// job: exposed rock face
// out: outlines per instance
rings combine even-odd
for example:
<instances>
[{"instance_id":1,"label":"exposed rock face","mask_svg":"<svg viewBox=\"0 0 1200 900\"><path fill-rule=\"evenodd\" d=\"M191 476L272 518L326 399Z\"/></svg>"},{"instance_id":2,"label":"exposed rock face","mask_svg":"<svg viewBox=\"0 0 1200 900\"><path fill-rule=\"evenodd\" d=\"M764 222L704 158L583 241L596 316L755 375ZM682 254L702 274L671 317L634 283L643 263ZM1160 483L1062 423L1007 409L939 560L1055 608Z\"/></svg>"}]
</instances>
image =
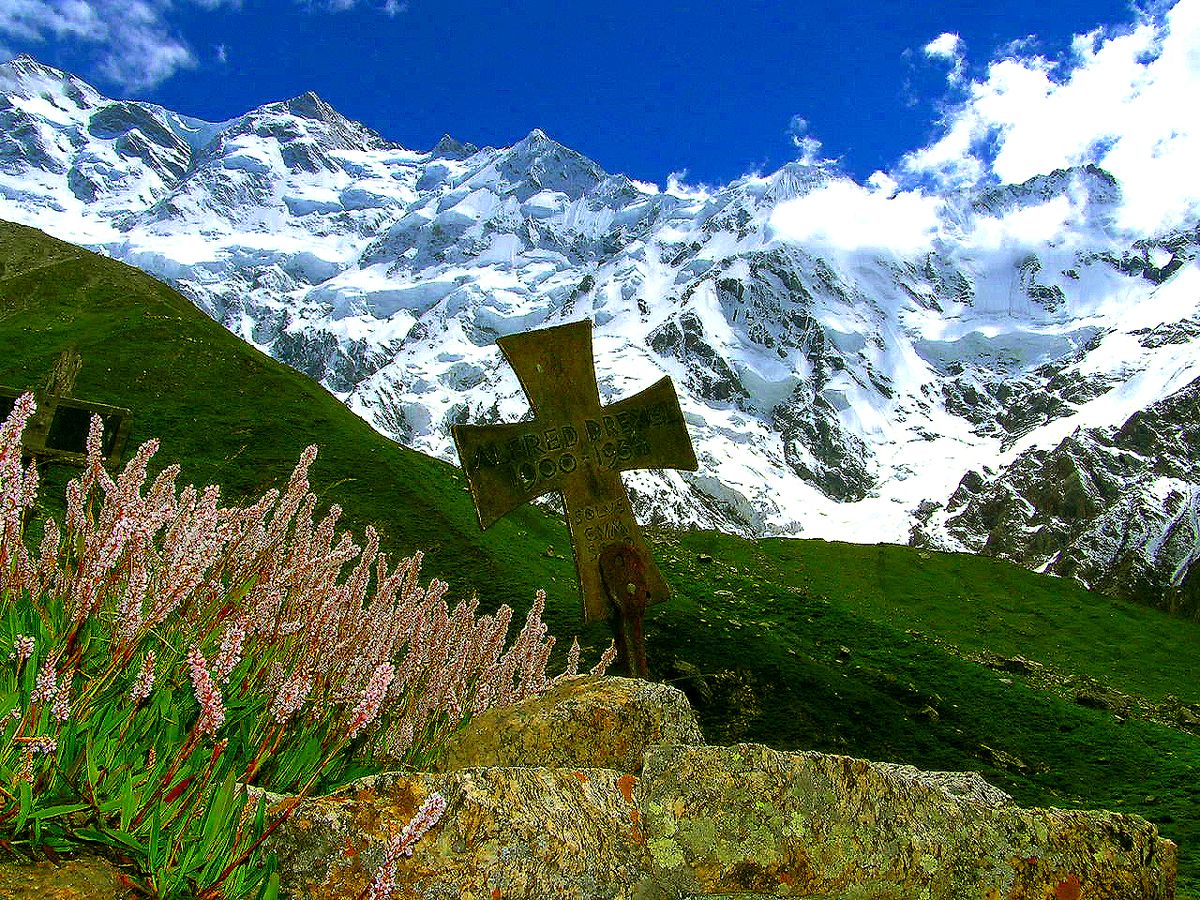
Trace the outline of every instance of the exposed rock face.
<instances>
[{"instance_id":1,"label":"exposed rock face","mask_svg":"<svg viewBox=\"0 0 1200 900\"><path fill-rule=\"evenodd\" d=\"M463 745L478 741L474 759L490 765L441 773L385 774L361 780L326 798L305 801L270 840L279 860L282 885L294 898L357 898L381 862L386 836L402 827L433 791L448 799L447 813L397 870L397 895L416 898L577 898L587 900L675 900L702 896L851 898L1016 900L1095 897L1107 900L1169 900L1174 897L1175 846L1139 817L1103 812L1022 809L974 773L940 773L817 753L784 753L751 743L722 748L679 742L649 746L636 767L641 776L611 768L494 765L496 759L566 760L570 752L537 742L613 745L610 733L563 726L563 721L631 723L635 718L611 705L623 695L635 709L659 706L667 720L653 727L661 734L694 729L667 688L622 679L576 679L463 737ZM517 729L519 750L507 750L490 737L507 720ZM577 758L592 759L595 751L584 747Z\"/></svg>"},{"instance_id":2,"label":"exposed rock face","mask_svg":"<svg viewBox=\"0 0 1200 900\"><path fill-rule=\"evenodd\" d=\"M359 781L332 796L304 802L270 841L280 864L281 886L293 897L350 900L359 896L381 862L386 835L400 830L434 790L448 799L449 807L439 824L417 844L413 857L399 861L396 896L438 900L568 897L633 899L635 886L644 880L651 861L638 825L639 813L632 794L636 778L606 769L481 768L443 774L381 775Z\"/></svg>"},{"instance_id":3,"label":"exposed rock face","mask_svg":"<svg viewBox=\"0 0 1200 900\"><path fill-rule=\"evenodd\" d=\"M1165 898L1174 896L1174 846L1158 837L1155 827L1136 817L1112 813L1021 809L977 776L937 773L815 753L781 753L755 744L730 747L657 747L648 754L639 789L646 839L655 863L653 879L669 896L728 894L789 897L960 898L1092 897Z\"/></svg>"},{"instance_id":4,"label":"exposed rock face","mask_svg":"<svg viewBox=\"0 0 1200 900\"><path fill-rule=\"evenodd\" d=\"M1167 900L1174 897L1175 846L1139 817L1105 812L1020 809L1004 794L972 774L938 773L815 753L784 753L746 743L732 747L664 745L650 749L641 778L607 769L479 768L442 774L382 775L362 780L330 797L305 802L273 838L284 887L295 897L348 898L358 897L381 860L385 834L401 828L434 790L450 800L446 815L397 871L399 895L424 898L579 898L583 900L653 900L703 896L851 898L1021 900L1032 897L1101 897L1107 900Z\"/></svg>"},{"instance_id":5,"label":"exposed rock face","mask_svg":"<svg viewBox=\"0 0 1200 900\"><path fill-rule=\"evenodd\" d=\"M577 768L605 768L627 773L640 773L645 750L658 743L699 744L705 743L694 712L683 693L669 686L635 679L578 677L564 680L546 692L509 707L493 708L474 719L446 753L441 769L445 771L485 766L505 766Z\"/></svg>"},{"instance_id":6,"label":"exposed rock face","mask_svg":"<svg viewBox=\"0 0 1200 900\"><path fill-rule=\"evenodd\" d=\"M1137 412L1117 428L1077 429L1051 450L1032 448L1020 454L1008 468L989 479L979 472L968 473L950 499L944 520L944 529L968 549L1070 577L1110 594L1159 606L1192 618L1200 618L1200 582L1192 572L1199 553L1200 468L1194 450L1200 440L1200 378L1166 399ZM1162 334L1147 331L1142 341L1164 340Z\"/></svg>"},{"instance_id":7,"label":"exposed rock face","mask_svg":"<svg viewBox=\"0 0 1200 900\"><path fill-rule=\"evenodd\" d=\"M43 861L30 865L0 859L0 898L7 900L130 900L140 895L121 881L122 872L108 860L98 857L84 856L56 863Z\"/></svg>"}]
</instances>

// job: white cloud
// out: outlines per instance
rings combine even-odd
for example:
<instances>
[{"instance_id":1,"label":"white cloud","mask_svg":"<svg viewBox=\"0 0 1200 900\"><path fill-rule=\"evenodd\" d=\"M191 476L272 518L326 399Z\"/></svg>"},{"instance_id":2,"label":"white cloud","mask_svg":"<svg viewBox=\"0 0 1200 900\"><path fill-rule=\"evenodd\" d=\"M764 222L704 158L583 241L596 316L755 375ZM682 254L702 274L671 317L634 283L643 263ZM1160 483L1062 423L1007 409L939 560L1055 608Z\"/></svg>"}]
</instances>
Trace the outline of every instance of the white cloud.
<instances>
[{"instance_id":1,"label":"white cloud","mask_svg":"<svg viewBox=\"0 0 1200 900\"><path fill-rule=\"evenodd\" d=\"M293 0L298 4L310 11L337 13L347 12L360 7L374 8L391 17L408 12L410 7L408 0L355 0Z\"/></svg>"},{"instance_id":2,"label":"white cloud","mask_svg":"<svg viewBox=\"0 0 1200 900\"><path fill-rule=\"evenodd\" d=\"M1002 216L981 216L971 221L969 230L961 238L960 245L978 250L995 250L1005 247L1023 246L1031 248L1060 243L1080 234L1081 209L1069 197L1060 196L1035 206L1021 208Z\"/></svg>"},{"instance_id":3,"label":"white cloud","mask_svg":"<svg viewBox=\"0 0 1200 900\"><path fill-rule=\"evenodd\" d=\"M926 57L933 59L942 59L951 63L951 69L947 76L947 80L952 84L956 85L962 82L965 70L964 42L958 33L944 32L924 46L923 51Z\"/></svg>"},{"instance_id":4,"label":"white cloud","mask_svg":"<svg viewBox=\"0 0 1200 900\"><path fill-rule=\"evenodd\" d=\"M1069 61L1059 64L1037 56L1016 56L991 63L983 79L969 84L967 99L948 115L941 139L905 157L899 173L948 188L991 180L1015 184L1058 168L1095 162L1120 179L1124 198L1119 222L1130 231L1141 233L1194 224L1200 213L1200 184L1193 174L1200 155L1200 37L1200 0L1181 0L1159 20L1148 19L1122 34L1098 31L1076 37ZM946 49L940 37L930 44Z\"/></svg>"},{"instance_id":5,"label":"white cloud","mask_svg":"<svg viewBox=\"0 0 1200 900\"><path fill-rule=\"evenodd\" d=\"M126 89L143 89L158 83L178 70L196 64L189 46L171 31L166 18L170 0L5 0L0 6L0 35L25 44L40 44L50 40L67 41L98 50L98 69L106 77ZM217 0L203 0L203 6L212 7Z\"/></svg>"},{"instance_id":6,"label":"white cloud","mask_svg":"<svg viewBox=\"0 0 1200 900\"><path fill-rule=\"evenodd\" d=\"M874 173L866 188L848 179L838 179L817 190L779 205L772 213L769 224L774 236L786 240L820 244L847 251L865 250L890 251L902 256L912 256L928 250L939 229L941 200L918 191L895 192L895 182L884 173Z\"/></svg>"},{"instance_id":7,"label":"white cloud","mask_svg":"<svg viewBox=\"0 0 1200 900\"><path fill-rule=\"evenodd\" d=\"M691 200L707 200L713 195L712 190L703 185L690 185L685 183L683 179L687 177L687 170L670 173L667 178L667 184L663 193L682 199Z\"/></svg>"},{"instance_id":8,"label":"white cloud","mask_svg":"<svg viewBox=\"0 0 1200 900\"><path fill-rule=\"evenodd\" d=\"M39 41L47 35L60 38L85 38L97 29L104 28L104 23L91 3L83 0L11 0L6 0L0 7L0 32L13 39Z\"/></svg>"},{"instance_id":9,"label":"white cloud","mask_svg":"<svg viewBox=\"0 0 1200 900\"><path fill-rule=\"evenodd\" d=\"M196 7L209 12L222 8L240 9L244 0L0 0L0 45L10 57L14 52L31 51L37 56L38 46L52 41L69 42L76 49L92 51L99 74L125 90L138 91L152 87L180 70L197 65L196 54L178 28L175 14L181 7ZM366 5L392 17L408 10L408 0L320 0L293 0L297 5L323 11L338 11ZM216 52L217 62L224 62L227 54L219 47Z\"/></svg>"},{"instance_id":10,"label":"white cloud","mask_svg":"<svg viewBox=\"0 0 1200 900\"><path fill-rule=\"evenodd\" d=\"M800 162L810 165L818 165L831 161L821 157L822 142L810 133L808 120L799 115L794 115L790 121L788 131L790 139L799 152L798 158Z\"/></svg>"}]
</instances>

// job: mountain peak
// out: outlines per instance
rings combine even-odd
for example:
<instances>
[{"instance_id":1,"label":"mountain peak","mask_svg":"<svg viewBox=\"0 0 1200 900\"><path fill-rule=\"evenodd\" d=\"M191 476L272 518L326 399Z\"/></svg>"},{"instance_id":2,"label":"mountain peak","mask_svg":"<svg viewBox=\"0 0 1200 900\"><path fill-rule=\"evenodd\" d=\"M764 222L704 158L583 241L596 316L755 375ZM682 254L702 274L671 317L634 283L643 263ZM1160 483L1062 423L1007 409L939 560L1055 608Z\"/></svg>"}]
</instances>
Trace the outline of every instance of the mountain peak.
<instances>
[{"instance_id":1,"label":"mountain peak","mask_svg":"<svg viewBox=\"0 0 1200 900\"><path fill-rule=\"evenodd\" d=\"M40 76L53 78L61 80L71 77L68 73L42 63L28 53L23 53L1 66L15 74L25 76Z\"/></svg>"},{"instance_id":2,"label":"mountain peak","mask_svg":"<svg viewBox=\"0 0 1200 900\"><path fill-rule=\"evenodd\" d=\"M280 121L288 117L313 124L303 126L307 130L326 136L320 140L331 142L326 146L347 149L377 149L396 146L365 125L347 118L312 90L300 95L287 100L268 103L243 116L239 128L265 129L284 141L288 140L289 126Z\"/></svg>"},{"instance_id":3,"label":"mountain peak","mask_svg":"<svg viewBox=\"0 0 1200 900\"><path fill-rule=\"evenodd\" d=\"M434 147L430 150L431 157L458 160L465 159L479 151L478 147L474 144L457 140L447 133L442 136Z\"/></svg>"},{"instance_id":4,"label":"mountain peak","mask_svg":"<svg viewBox=\"0 0 1200 900\"><path fill-rule=\"evenodd\" d=\"M22 53L13 59L0 65L0 90L14 95L28 96L31 89L41 92L55 85L81 107L94 106L107 101L97 90L70 73L42 63L28 53Z\"/></svg>"},{"instance_id":5,"label":"mountain peak","mask_svg":"<svg viewBox=\"0 0 1200 900\"><path fill-rule=\"evenodd\" d=\"M604 170L592 160L552 139L541 129L535 128L526 137L503 153L498 164L499 171L509 181L527 185L518 194L528 191L536 192L545 189L559 191L575 199L590 191L606 177Z\"/></svg>"},{"instance_id":6,"label":"mountain peak","mask_svg":"<svg viewBox=\"0 0 1200 900\"><path fill-rule=\"evenodd\" d=\"M311 90L280 104L294 116L325 122L337 121L345 118L317 94Z\"/></svg>"},{"instance_id":7,"label":"mountain peak","mask_svg":"<svg viewBox=\"0 0 1200 900\"><path fill-rule=\"evenodd\" d=\"M569 153L576 152L550 137L546 132L539 128L534 128L523 138L512 147L511 151L527 153L559 149Z\"/></svg>"}]
</instances>

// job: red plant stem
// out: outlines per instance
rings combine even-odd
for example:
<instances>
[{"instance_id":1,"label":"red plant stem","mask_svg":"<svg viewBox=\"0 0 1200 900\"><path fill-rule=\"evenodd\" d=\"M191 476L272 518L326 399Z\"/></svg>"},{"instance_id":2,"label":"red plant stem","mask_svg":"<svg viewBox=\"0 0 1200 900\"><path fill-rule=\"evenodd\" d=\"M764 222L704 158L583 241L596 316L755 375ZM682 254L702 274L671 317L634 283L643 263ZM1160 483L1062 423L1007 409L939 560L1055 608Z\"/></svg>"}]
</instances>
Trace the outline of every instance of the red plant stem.
<instances>
[{"instance_id":1,"label":"red plant stem","mask_svg":"<svg viewBox=\"0 0 1200 900\"><path fill-rule=\"evenodd\" d=\"M323 760L297 794L287 799L287 807L280 814L249 847L228 864L211 884L200 893L198 900L219 900L220 894L219 885L237 868L245 863L259 846L285 821L291 817L301 802L316 782L321 772L341 748L348 742L348 738L343 738Z\"/></svg>"}]
</instances>

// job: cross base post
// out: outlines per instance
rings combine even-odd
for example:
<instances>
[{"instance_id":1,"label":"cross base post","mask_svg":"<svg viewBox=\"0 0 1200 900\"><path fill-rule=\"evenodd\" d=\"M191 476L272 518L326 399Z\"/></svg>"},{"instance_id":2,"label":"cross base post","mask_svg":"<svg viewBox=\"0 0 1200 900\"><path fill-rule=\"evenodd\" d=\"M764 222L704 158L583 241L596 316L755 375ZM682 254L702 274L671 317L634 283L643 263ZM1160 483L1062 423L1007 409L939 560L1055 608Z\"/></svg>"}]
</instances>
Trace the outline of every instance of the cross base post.
<instances>
[{"instance_id":1,"label":"cross base post","mask_svg":"<svg viewBox=\"0 0 1200 900\"><path fill-rule=\"evenodd\" d=\"M645 612L650 599L646 576L647 560L631 543L614 543L606 546L601 552L599 560L602 581L611 607L611 619L618 656L616 663L632 677L648 679L644 626Z\"/></svg>"}]
</instances>

